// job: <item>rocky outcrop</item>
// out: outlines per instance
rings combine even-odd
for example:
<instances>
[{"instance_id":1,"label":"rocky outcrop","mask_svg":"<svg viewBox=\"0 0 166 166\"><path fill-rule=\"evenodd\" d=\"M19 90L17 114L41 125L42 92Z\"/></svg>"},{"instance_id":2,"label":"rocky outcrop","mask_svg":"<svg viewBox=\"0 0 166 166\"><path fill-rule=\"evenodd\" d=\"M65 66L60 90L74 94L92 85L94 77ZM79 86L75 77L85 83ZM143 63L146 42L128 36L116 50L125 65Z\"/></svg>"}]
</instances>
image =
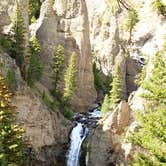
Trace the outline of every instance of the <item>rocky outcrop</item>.
<instances>
[{"instance_id":1,"label":"rocky outcrop","mask_svg":"<svg viewBox=\"0 0 166 166\"><path fill-rule=\"evenodd\" d=\"M73 105L77 111L86 111L89 106L93 103L96 97L96 93L94 88L93 81L92 64L91 51L89 37L89 25L87 11L85 1L81 0L77 1L74 0L70 1L55 1L54 10L50 3L50 0L45 0L42 5L40 17L38 21L35 25L32 25L32 33L36 33L36 34L42 45L42 53L41 57L45 65L45 72L43 77L40 82L49 89L53 88L52 87L52 78L51 80L52 72L52 68L51 68L53 61L53 54L55 50L55 45L60 44L64 46L66 53L66 65L69 57L73 51L77 53L77 65L78 69L77 80L77 91L73 100ZM63 92L63 86L64 82L62 80L60 88Z\"/></svg>"},{"instance_id":2,"label":"rocky outcrop","mask_svg":"<svg viewBox=\"0 0 166 166\"><path fill-rule=\"evenodd\" d=\"M31 148L29 152L31 156L31 163L36 166L37 165L65 165L65 154L67 150L68 136L70 129L70 123L62 116L58 110L55 110L55 112L49 112L47 107L44 105L42 103L27 87L21 87L23 88L19 89L12 100L14 105L17 106L18 114L17 118L18 120L22 125L26 132L25 133L25 137L28 141L30 143L32 150Z\"/></svg>"},{"instance_id":3,"label":"rocky outcrop","mask_svg":"<svg viewBox=\"0 0 166 166\"><path fill-rule=\"evenodd\" d=\"M87 158L88 162L87 166L99 166L104 165L102 166L111 165L115 165L121 157L121 136L123 133L125 129L129 124L130 120L130 113L131 111L127 102L123 101L116 107L114 111L109 114L108 113L100 123L100 126L96 129L94 133L91 137L89 143L88 155Z\"/></svg>"},{"instance_id":4,"label":"rocky outcrop","mask_svg":"<svg viewBox=\"0 0 166 166\"><path fill-rule=\"evenodd\" d=\"M97 67L106 75L110 74L113 70L113 66L118 63L117 59L121 59L120 67L121 69L121 73L123 80L123 95L125 100L133 91L137 90L138 86L135 84L134 79L136 75L141 71L142 65L140 62L140 58L142 57L142 54L138 54L138 48L136 51L134 45L132 48L128 42L129 34L124 31L124 21L126 18L126 10L122 5L122 9L116 12L112 12L112 5L109 1L105 0L86 0L88 8L90 24L90 39L93 52L94 56L94 60L97 64ZM135 54L137 58L134 57Z\"/></svg>"},{"instance_id":5,"label":"rocky outcrop","mask_svg":"<svg viewBox=\"0 0 166 166\"><path fill-rule=\"evenodd\" d=\"M35 92L30 89L23 80L21 76L20 71L14 60L7 54L1 51L0 54L0 62L1 66L0 71L5 77L8 71L14 71L14 76L16 84L16 90L12 99L13 104L16 108L18 113L17 116L17 122L20 123L25 130L25 134L24 135L26 139L29 143L29 152L31 164L36 166L47 165L56 165L58 166L65 165L65 154L67 150L68 136L71 126L70 122L65 119L57 109L54 110L54 112L50 112L47 107Z\"/></svg>"},{"instance_id":6,"label":"rocky outcrop","mask_svg":"<svg viewBox=\"0 0 166 166\"><path fill-rule=\"evenodd\" d=\"M126 11L122 6L122 10L115 17L111 14L108 14L109 22L113 20L119 24L107 24L108 27L107 30L112 38L116 33L111 34L111 29L118 29L118 35L120 40L110 40L110 46L113 42L115 46L120 44L120 45L118 50L113 59L111 59L112 56L108 56L105 59L105 54L102 49L98 50L95 43L96 41L101 42L97 44L99 45L103 43L102 41L103 37L102 28L104 23L100 20L95 22L93 18L90 15L91 25L91 41L94 51L97 50L95 60L99 61L100 68L106 73L105 71L112 70L109 64L103 62L109 61L113 63L116 59L120 53L121 48L125 50L125 53L127 53L125 63L121 63L121 70L126 69L123 73L124 73L126 81L126 92L128 97L130 95L128 102L124 105L128 105L129 111L126 112L126 109L120 113L116 109L111 113L106 116L101 125L100 130L96 130L92 139L89 149L95 149L94 154L90 153L89 156L89 163L93 161L92 166L99 162L98 158L100 158L100 165L108 165L109 157L114 156L114 157L111 161L112 165L123 163L124 165L128 165L128 161L130 161L135 149L132 144L127 142L127 140L130 135L130 131L136 131L138 126L135 121L135 114L138 109L144 111L146 107L146 101L140 96L145 90L134 83L135 77L141 70L141 69L145 64L145 60L148 59L149 60L146 66L146 75L145 79L148 79L151 74L151 71L153 67L153 63L154 57L157 52L163 48L164 38L165 33L166 35L166 18L160 15L158 15L156 11L152 10L151 1L137 1L137 0L131 3L128 1L129 5L136 9L139 17L139 21L133 30L130 43L128 43L129 36L128 32L125 32L123 28L123 20L125 20ZM104 11L98 11L94 4L88 10L96 15L99 14L100 17L104 18L104 13L106 13L107 8L106 1L97 1L98 6L99 8L105 6ZM100 153L102 147L111 147L113 152L112 154L105 154ZM101 141L100 140L107 132L111 133L109 138L103 139L102 146L101 146L96 143ZM94 137L99 134L100 138L97 139ZM118 118L121 118L123 125L122 125ZM120 55L122 59L124 54ZM122 141L122 135L124 135L123 139ZM98 31L94 34L94 31ZM105 37L106 44L108 40L107 41ZM114 153L115 150L118 153ZM107 142L110 141L110 144Z\"/></svg>"}]
</instances>

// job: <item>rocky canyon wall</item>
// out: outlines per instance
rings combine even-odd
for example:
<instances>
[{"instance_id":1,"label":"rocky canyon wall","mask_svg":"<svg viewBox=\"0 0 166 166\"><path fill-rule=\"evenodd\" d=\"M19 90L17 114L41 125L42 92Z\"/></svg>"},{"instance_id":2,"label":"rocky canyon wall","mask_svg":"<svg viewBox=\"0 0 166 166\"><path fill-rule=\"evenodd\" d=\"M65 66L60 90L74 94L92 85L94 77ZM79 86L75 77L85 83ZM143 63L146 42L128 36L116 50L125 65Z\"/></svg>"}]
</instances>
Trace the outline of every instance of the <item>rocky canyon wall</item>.
<instances>
[{"instance_id":1,"label":"rocky canyon wall","mask_svg":"<svg viewBox=\"0 0 166 166\"><path fill-rule=\"evenodd\" d=\"M55 50L55 45L60 44L65 48L66 60L66 67L67 65L67 61L72 52L76 52L77 56L77 66L78 70L77 75L77 88L75 96L72 102L74 107L76 111L80 112L87 111L88 107L94 102L96 97L96 93L94 87L94 83L92 69L92 65L91 48L89 38L89 24L86 4L84 0L74 1L76 0L68 1L55 1L54 6L52 7L49 0L43 2L41 9L40 17L36 25L32 25L32 33L35 33L42 44L42 59L46 67L44 75L41 81L43 85L50 89L52 88L52 81L51 77L52 73L53 54ZM62 78L61 86L59 87L63 93L64 82Z\"/></svg>"},{"instance_id":2,"label":"rocky canyon wall","mask_svg":"<svg viewBox=\"0 0 166 166\"><path fill-rule=\"evenodd\" d=\"M122 164L127 165L134 151L134 148L131 143L126 143L126 138L130 135L130 131L134 131L138 129L134 119L136 111L145 109L146 101L140 95L145 91L141 87L139 88L134 82L135 77L141 70L141 69L145 64L145 60L149 59L146 65L146 79L148 79L151 74L155 54L163 48L164 36L166 33L166 19L164 16L160 15L152 8L151 1L125 1L128 5L133 7L137 12L139 20L133 30L130 43L129 40L129 33L124 31L124 21L126 18L127 11L124 6L121 6L121 10L115 14L111 14L109 1L97 1L95 6L93 2L87 0L87 4L89 3L88 11L92 14L90 16L91 37L90 37L95 60L98 64L98 67L106 74L113 71L112 70L113 65L118 63L117 58L123 59L123 63L120 64L122 72L125 78L126 95L130 96L127 103L124 102L120 103L114 111L107 114L101 122L99 122L99 126L92 137L89 147L88 156L87 155L88 161L87 165L91 166L104 165L118 165ZM128 56L124 56L127 52ZM109 138L105 137L106 134ZM126 131L123 129L127 128Z\"/></svg>"}]
</instances>

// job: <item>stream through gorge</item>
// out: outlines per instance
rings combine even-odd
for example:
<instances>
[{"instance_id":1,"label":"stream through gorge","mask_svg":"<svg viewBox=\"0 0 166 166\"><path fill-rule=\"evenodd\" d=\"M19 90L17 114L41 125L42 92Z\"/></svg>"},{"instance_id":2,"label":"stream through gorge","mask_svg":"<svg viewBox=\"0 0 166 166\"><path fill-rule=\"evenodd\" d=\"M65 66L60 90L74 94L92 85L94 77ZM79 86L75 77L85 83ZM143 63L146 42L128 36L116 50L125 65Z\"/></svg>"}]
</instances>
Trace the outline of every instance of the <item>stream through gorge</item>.
<instances>
[{"instance_id":1,"label":"stream through gorge","mask_svg":"<svg viewBox=\"0 0 166 166\"><path fill-rule=\"evenodd\" d=\"M85 114L78 114L78 113L74 115L73 119L75 124L76 124L74 128L72 130L70 136L70 146L66 156L67 160L67 166L80 166L80 165L81 147L84 141L88 135L91 129L95 128L98 120L100 119L100 111L99 106L92 111L89 112Z\"/></svg>"}]
</instances>

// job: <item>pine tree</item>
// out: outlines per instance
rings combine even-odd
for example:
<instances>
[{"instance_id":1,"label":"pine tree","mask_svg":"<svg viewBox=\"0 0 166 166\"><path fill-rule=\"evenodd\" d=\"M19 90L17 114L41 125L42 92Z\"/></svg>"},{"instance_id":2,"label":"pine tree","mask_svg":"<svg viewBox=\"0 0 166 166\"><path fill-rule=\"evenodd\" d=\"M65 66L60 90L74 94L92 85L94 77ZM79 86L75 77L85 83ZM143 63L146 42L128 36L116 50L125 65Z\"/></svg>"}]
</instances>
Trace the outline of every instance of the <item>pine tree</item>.
<instances>
[{"instance_id":1,"label":"pine tree","mask_svg":"<svg viewBox=\"0 0 166 166\"><path fill-rule=\"evenodd\" d=\"M64 77L65 83L64 92L64 96L63 94L64 101L69 102L71 100L75 90L76 90L76 75L77 71L76 60L77 57L75 52L73 52L69 60L69 63Z\"/></svg>"},{"instance_id":2,"label":"pine tree","mask_svg":"<svg viewBox=\"0 0 166 166\"><path fill-rule=\"evenodd\" d=\"M15 123L15 111L14 107L12 107L10 102L11 94L8 90L4 82L4 80L2 76L0 74L0 166L16 165L17 166L27 165L27 160L25 156L25 144L23 140L22 134L25 131L16 124Z\"/></svg>"},{"instance_id":3,"label":"pine tree","mask_svg":"<svg viewBox=\"0 0 166 166\"><path fill-rule=\"evenodd\" d=\"M161 55L164 55L164 53L163 51L156 53L154 64L154 68L152 72L153 76L151 77L150 77L149 81L145 81L142 85L142 87L146 89L147 91L146 93L142 94L143 97L152 101L156 103L161 102L164 104L166 104L166 66L164 60L163 61L164 57Z\"/></svg>"},{"instance_id":4,"label":"pine tree","mask_svg":"<svg viewBox=\"0 0 166 166\"><path fill-rule=\"evenodd\" d=\"M110 103L109 96L107 95L105 95L104 99L101 109L102 116L103 115L110 111L109 109L110 105Z\"/></svg>"},{"instance_id":5,"label":"pine tree","mask_svg":"<svg viewBox=\"0 0 166 166\"><path fill-rule=\"evenodd\" d=\"M10 70L8 70L6 76L6 82L9 90L13 93L15 92L16 88L16 82L15 75L14 71Z\"/></svg>"},{"instance_id":6,"label":"pine tree","mask_svg":"<svg viewBox=\"0 0 166 166\"><path fill-rule=\"evenodd\" d=\"M63 67L65 55L63 46L59 44L60 45L57 45L54 55L53 64L52 69L53 67L53 78L54 82L53 83L54 85L53 94L57 93L57 86L61 79L62 71L63 71Z\"/></svg>"},{"instance_id":7,"label":"pine tree","mask_svg":"<svg viewBox=\"0 0 166 166\"><path fill-rule=\"evenodd\" d=\"M22 76L25 78L25 68L24 64L25 56L25 33L26 31L23 18L21 12L20 7L17 1L16 2L16 8L13 17L12 21L13 25L11 30L12 36L12 47L10 48L11 56L16 59L16 62L17 64L21 69Z\"/></svg>"},{"instance_id":8,"label":"pine tree","mask_svg":"<svg viewBox=\"0 0 166 166\"><path fill-rule=\"evenodd\" d=\"M40 8L42 3L41 0L34 0L36 1L32 0L29 0L29 23L31 23L35 22L35 20L39 18L40 12Z\"/></svg>"},{"instance_id":9,"label":"pine tree","mask_svg":"<svg viewBox=\"0 0 166 166\"><path fill-rule=\"evenodd\" d=\"M30 41L29 49L30 57L30 63L28 71L28 79L27 81L29 86L33 86L35 82L39 80L41 76L43 71L43 67L44 67L42 62L40 58L41 47L39 42L35 36L33 36Z\"/></svg>"},{"instance_id":10,"label":"pine tree","mask_svg":"<svg viewBox=\"0 0 166 166\"><path fill-rule=\"evenodd\" d=\"M147 91L141 96L143 97L147 100L147 104L145 113L140 112L137 117L137 120L140 126L140 130L132 135L131 138L132 142L143 149L142 152L136 153L131 164L133 166L144 165L157 166L166 165L166 149L165 151L166 143L166 67L164 57L164 51L162 51L157 53L154 62L154 69L152 70L152 74L149 80L144 81L142 85L142 87Z\"/></svg>"},{"instance_id":11,"label":"pine tree","mask_svg":"<svg viewBox=\"0 0 166 166\"><path fill-rule=\"evenodd\" d=\"M129 9L127 14L127 18L126 18L124 26L125 30L129 32L129 41L131 41L131 38L133 29L135 26L139 21L138 15L135 9L131 8L133 9Z\"/></svg>"},{"instance_id":12,"label":"pine tree","mask_svg":"<svg viewBox=\"0 0 166 166\"><path fill-rule=\"evenodd\" d=\"M123 91L122 87L123 89L122 85L123 87L122 83L122 79L121 76L120 69L119 65L116 65L115 68L113 75L112 90L111 88L110 97L110 102L113 106L114 105L120 102L123 98Z\"/></svg>"}]
</instances>

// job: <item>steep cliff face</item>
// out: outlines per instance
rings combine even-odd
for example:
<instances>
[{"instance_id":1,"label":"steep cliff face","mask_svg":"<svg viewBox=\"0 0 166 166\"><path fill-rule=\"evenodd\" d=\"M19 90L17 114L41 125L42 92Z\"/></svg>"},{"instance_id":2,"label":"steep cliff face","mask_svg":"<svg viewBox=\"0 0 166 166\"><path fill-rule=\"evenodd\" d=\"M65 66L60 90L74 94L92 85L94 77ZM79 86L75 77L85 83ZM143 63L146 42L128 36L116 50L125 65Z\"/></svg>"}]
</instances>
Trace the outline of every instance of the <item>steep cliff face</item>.
<instances>
[{"instance_id":1,"label":"steep cliff face","mask_svg":"<svg viewBox=\"0 0 166 166\"><path fill-rule=\"evenodd\" d=\"M91 13L90 17L91 27L91 39L92 47L95 53L95 58L101 70L105 73L112 70L112 65L118 63L117 59L119 55L122 59L126 52L128 55L121 64L121 70L123 70L122 74L125 78L126 92L127 96L131 95L128 100L127 107L124 112L118 113L118 108L121 104L111 113L106 116L101 123L102 127L95 131L94 136L92 136L92 142L90 142L90 149L97 149L96 151L90 152L89 156L89 166L97 165L98 161L102 165L114 165L122 163L128 165L128 161L130 161L134 148L130 143L126 143L126 139L121 140L123 134L126 138L130 135L128 131L133 131L137 130L136 124L134 119L135 117L135 111L145 109L146 101L140 95L145 91L141 87L139 88L134 82L134 77L141 71L141 67L145 65L145 59L150 61L146 65L146 72L147 74L145 79L148 79L151 74L155 54L162 49L164 41L164 36L166 33L166 20L164 16L157 14L155 10L152 9L151 1L135 1L131 3L131 1L127 1L129 6L131 6L136 9L138 15L139 21L134 28L131 37L131 41L127 41L130 37L129 32L125 32L123 26L126 15L127 10L122 6L120 12L116 13L116 16L109 11L108 8L109 3L105 1L98 2L98 8L94 5L93 5L88 9ZM101 147L99 143L96 148L96 143L101 141L102 137L96 137L96 135L105 135L106 133L110 136L107 140L103 139L102 145ZM115 46L116 50L113 54L112 52L114 49L106 46L105 42ZM108 153L106 155L99 152L108 151L110 145L112 148L112 153ZM107 12L107 24L103 21L105 17L104 17ZM107 36L103 37L103 31L107 31ZM118 125L118 119L122 121L122 125ZM99 8L103 9L103 5L105 10L97 10ZM109 145L107 141L112 140ZM97 45L102 45L102 49ZM127 126L128 130L124 131ZM123 50L120 56L121 49ZM98 19L101 17L103 19ZM118 146L113 146L116 144ZM115 40L115 36L117 37ZM118 132L120 128L120 132ZM87 1L90 4L88 0Z\"/></svg>"},{"instance_id":2,"label":"steep cliff face","mask_svg":"<svg viewBox=\"0 0 166 166\"><path fill-rule=\"evenodd\" d=\"M28 140L29 144L28 153L29 153L31 165L56 165L60 166L61 165L65 165L65 160L66 160L65 156L68 140L68 136L71 126L70 122L63 117L59 110L53 110L56 112L50 112L47 106L46 106L37 92L36 89L31 89L22 78L19 67L16 65L15 60L11 58L8 54L3 51L0 46L0 65L1 63L0 71L6 78L9 71L13 71L14 82L13 82L15 90L14 95L12 99L12 104L16 107L18 112L17 117L17 122L21 124L25 130L24 136ZM15 6L14 0L12 1L0 1L0 28L3 35L9 31L12 17ZM24 19L24 24L26 28L25 36L26 42L26 46L28 46L29 38L29 29L28 6L28 1L22 0L24 1L18 1L21 8L22 15ZM44 89L48 92L47 88L43 86L38 83L38 88L40 87Z\"/></svg>"},{"instance_id":3,"label":"steep cliff face","mask_svg":"<svg viewBox=\"0 0 166 166\"><path fill-rule=\"evenodd\" d=\"M60 44L64 46L66 54L66 63L69 57L73 51L77 53L77 66L78 70L77 79L77 91L75 96L72 102L74 107L78 111L86 111L90 104L91 104L95 101L96 95L93 82L92 64L91 49L89 39L89 25L86 5L85 1L81 0L77 1L73 0L74 1L55 1L54 7L52 7L49 0L45 0L41 8L41 12L40 17L37 24L32 26L32 33L36 32L37 37L41 41L42 45L42 58L45 65L46 66L44 75L41 82L49 89L53 88L52 87L52 82L51 78L52 72L52 67L51 69L52 63L53 53L57 44ZM60 88L63 93L63 78L62 80Z\"/></svg>"},{"instance_id":4,"label":"steep cliff face","mask_svg":"<svg viewBox=\"0 0 166 166\"><path fill-rule=\"evenodd\" d=\"M0 3L0 34L6 34L10 31L12 19L14 10L15 10L16 2L15 0L2 0ZM26 47L28 46L29 36L29 23L28 12L29 4L29 0L18 0L24 21L24 25L26 30L25 35Z\"/></svg>"},{"instance_id":5,"label":"steep cliff face","mask_svg":"<svg viewBox=\"0 0 166 166\"><path fill-rule=\"evenodd\" d=\"M65 156L68 140L68 136L71 126L69 122L60 114L59 109L54 112L49 112L48 108L44 104L42 100L29 88L23 80L21 76L20 71L16 64L14 60L9 57L9 55L1 51L0 53L1 65L2 65L1 70L0 68L1 72L5 77L9 71L14 71L14 80L16 84L15 86L16 90L12 99L13 106L16 106L18 113L17 117L17 121L22 125L25 130L25 137L28 141L30 146L29 152L31 160L31 165L53 165L51 164L58 165L65 165Z\"/></svg>"},{"instance_id":6,"label":"steep cliff face","mask_svg":"<svg viewBox=\"0 0 166 166\"><path fill-rule=\"evenodd\" d=\"M94 60L96 63L98 68L106 75L110 74L113 70L113 66L118 63L120 66L121 71L121 75L123 79L123 95L125 100L128 97L131 92L137 89L137 85L134 82L134 78L137 73L140 72L141 68L141 64L139 63L139 59L140 57L137 59L132 58L132 54L131 56L128 55L133 53L132 52L127 50L131 49L129 44L128 46L128 37L129 39L128 33L125 32L123 27L124 19L125 21L125 16L127 11L124 8L120 13L111 11L111 5L109 1L101 0L103 1L96 0L98 1L93 1L86 0L88 8L89 17L90 23L90 38L92 49L94 56Z\"/></svg>"}]
</instances>

